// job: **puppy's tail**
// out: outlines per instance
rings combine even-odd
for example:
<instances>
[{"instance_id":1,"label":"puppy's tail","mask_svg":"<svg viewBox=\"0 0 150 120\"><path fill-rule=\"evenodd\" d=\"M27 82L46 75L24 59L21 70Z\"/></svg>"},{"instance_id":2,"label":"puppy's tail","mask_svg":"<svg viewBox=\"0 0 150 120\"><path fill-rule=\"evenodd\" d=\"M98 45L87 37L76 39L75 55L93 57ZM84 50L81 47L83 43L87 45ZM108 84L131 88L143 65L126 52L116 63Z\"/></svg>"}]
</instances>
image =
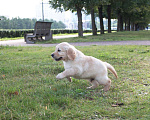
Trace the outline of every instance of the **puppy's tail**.
<instances>
[{"instance_id":1,"label":"puppy's tail","mask_svg":"<svg viewBox=\"0 0 150 120\"><path fill-rule=\"evenodd\" d=\"M106 62L104 62L104 63L109 70L113 73L116 78L118 78L117 73L114 68L113 66Z\"/></svg>"}]
</instances>

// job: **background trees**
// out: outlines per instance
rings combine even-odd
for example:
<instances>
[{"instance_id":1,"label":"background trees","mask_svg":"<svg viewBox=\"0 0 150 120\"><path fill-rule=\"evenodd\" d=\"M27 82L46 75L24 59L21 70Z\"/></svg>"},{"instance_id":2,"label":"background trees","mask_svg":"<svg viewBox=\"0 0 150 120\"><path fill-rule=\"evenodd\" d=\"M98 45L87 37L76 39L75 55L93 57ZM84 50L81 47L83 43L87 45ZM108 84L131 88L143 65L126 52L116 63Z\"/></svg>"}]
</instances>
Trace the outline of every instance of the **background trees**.
<instances>
[{"instance_id":1,"label":"background trees","mask_svg":"<svg viewBox=\"0 0 150 120\"><path fill-rule=\"evenodd\" d=\"M122 31L124 26L124 30L131 31L129 30L133 30L144 29L148 24L149 22L150 24L150 1L148 0L113 0L113 2L111 3L113 7L113 11L115 16L118 20L118 29L116 30L121 31Z\"/></svg>"},{"instance_id":2,"label":"background trees","mask_svg":"<svg viewBox=\"0 0 150 120\"><path fill-rule=\"evenodd\" d=\"M53 8L61 10L70 10L73 12L77 12L78 20L78 26L79 36L83 36L82 23L82 11L86 12L87 14L91 14L91 18L93 35L96 35L97 33L95 22L95 15L98 14L97 16L99 16L100 20L100 22L101 34L105 34L104 33L103 19L104 17L108 19L108 33L112 32L111 31L111 19L117 19L118 23L117 24L117 31L121 31L126 30L130 31L131 30L135 30L144 29L150 22L150 0L93 0L50 0L50 3Z\"/></svg>"},{"instance_id":3,"label":"background trees","mask_svg":"<svg viewBox=\"0 0 150 120\"><path fill-rule=\"evenodd\" d=\"M19 18L14 18L10 19L5 17L6 16L0 16L1 20L0 21L0 29L34 29L35 21L36 23L37 19L33 19L25 18L22 19L18 17ZM53 22L52 27L51 25L52 29L65 29L66 25L65 27L65 24L60 21L58 22L54 20L50 19L52 20L44 19L46 20L44 21Z\"/></svg>"},{"instance_id":4,"label":"background trees","mask_svg":"<svg viewBox=\"0 0 150 120\"><path fill-rule=\"evenodd\" d=\"M104 27L103 18L107 18L108 20L108 32L111 32L111 19L117 19L117 31L121 31L125 30L129 31L132 30L141 30L145 28L150 22L150 0L93 0L50 0L49 2L53 8L57 9L61 11L65 11L70 10L77 13L78 21L78 34L79 36L83 36L82 17L82 13L84 12L87 14L91 14L91 18L92 28L93 35L96 35L98 26L96 26L95 18L98 16L100 21L100 28L101 34L104 34ZM9 19L3 16L0 16L1 19L0 24L0 29L33 29L34 25L37 20L35 19L29 19L27 18L23 19L17 18ZM53 20L48 20L46 21L51 21L53 22L52 27L52 29L64 29L65 25L61 22L57 22Z\"/></svg>"}]
</instances>

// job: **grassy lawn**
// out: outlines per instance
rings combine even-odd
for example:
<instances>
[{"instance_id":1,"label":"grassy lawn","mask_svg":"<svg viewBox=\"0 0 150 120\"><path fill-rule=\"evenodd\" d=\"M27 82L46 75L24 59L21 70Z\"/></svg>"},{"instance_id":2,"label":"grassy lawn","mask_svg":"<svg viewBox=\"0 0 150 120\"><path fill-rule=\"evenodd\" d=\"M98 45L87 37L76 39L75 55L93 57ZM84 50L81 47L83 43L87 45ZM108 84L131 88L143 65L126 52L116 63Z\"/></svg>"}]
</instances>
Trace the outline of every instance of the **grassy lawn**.
<instances>
[{"instance_id":1,"label":"grassy lawn","mask_svg":"<svg viewBox=\"0 0 150 120\"><path fill-rule=\"evenodd\" d=\"M61 119L59 120L72 119L78 119L82 120L97 119L150 119L150 73L149 69L150 63L150 46L100 46L76 47L87 55L90 55L100 59L108 62L113 65L118 73L119 79L116 80L114 76L109 72L109 76L112 80L112 85L110 91L104 93L102 90L104 86L100 86L96 89L92 90L85 90L90 84L88 81L84 80L73 79L72 83L68 82L66 79L58 80L54 77L63 70L63 66L62 61L57 62L52 59L50 55L54 51L55 47L16 47L0 46L0 119L19 119L30 119L34 120L49 119L54 120Z\"/></svg>"},{"instance_id":2,"label":"grassy lawn","mask_svg":"<svg viewBox=\"0 0 150 120\"><path fill-rule=\"evenodd\" d=\"M0 38L0 41L4 41L13 40L24 39L24 37L16 37L14 38Z\"/></svg>"},{"instance_id":3,"label":"grassy lawn","mask_svg":"<svg viewBox=\"0 0 150 120\"><path fill-rule=\"evenodd\" d=\"M47 44L52 43L56 43L65 42L63 41L68 42L85 42L100 41L120 41L135 40L150 40L150 30L148 31L144 30L146 31L132 31L116 32L114 31L111 33L104 32L106 33L102 35L100 35L99 31L97 36L88 35L90 36L78 37L71 38L59 39L54 39L51 41L36 42L38 43L36 44L40 44L44 43ZM18 37L20 38L0 38L0 41L9 40L25 39L22 37ZM77 35L77 33L73 34L55 34L52 36L57 36L72 35ZM88 33L84 33L85 35Z\"/></svg>"},{"instance_id":4,"label":"grassy lawn","mask_svg":"<svg viewBox=\"0 0 150 120\"><path fill-rule=\"evenodd\" d=\"M0 41L4 41L13 40L24 39L24 37L16 37L14 38L0 38ZM61 36L74 35L78 35L78 33L68 33L70 34L66 33L64 34L53 34L53 38L55 36ZM84 33L84 35L89 34L93 34L91 33ZM105 33L107 33L106 31ZM98 33L99 35L99 32Z\"/></svg>"},{"instance_id":5,"label":"grassy lawn","mask_svg":"<svg viewBox=\"0 0 150 120\"><path fill-rule=\"evenodd\" d=\"M123 32L117 32L107 33L102 35L98 34L97 36L92 36L92 35L81 37L68 38L62 39L55 39L51 41L38 42L36 42L40 44L43 43L56 43L65 42L63 41L68 42L86 42L101 41L125 41L130 40L128 41L133 40L150 40L150 31L125 31Z\"/></svg>"}]
</instances>

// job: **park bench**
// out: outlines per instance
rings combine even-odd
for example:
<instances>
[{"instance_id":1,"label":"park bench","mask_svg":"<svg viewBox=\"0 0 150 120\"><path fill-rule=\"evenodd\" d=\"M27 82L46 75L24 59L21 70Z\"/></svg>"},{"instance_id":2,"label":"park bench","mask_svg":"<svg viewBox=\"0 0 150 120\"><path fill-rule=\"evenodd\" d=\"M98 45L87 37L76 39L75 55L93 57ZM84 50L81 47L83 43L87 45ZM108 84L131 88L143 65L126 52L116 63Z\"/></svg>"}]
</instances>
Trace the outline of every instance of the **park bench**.
<instances>
[{"instance_id":1,"label":"park bench","mask_svg":"<svg viewBox=\"0 0 150 120\"><path fill-rule=\"evenodd\" d=\"M52 39L52 35L51 26L52 22L45 22L37 21L35 24L34 28L34 32L32 33L26 33L24 36L25 42L28 44L32 44L36 42L34 41L41 40L39 41L48 40ZM45 39L42 38L45 37Z\"/></svg>"}]
</instances>

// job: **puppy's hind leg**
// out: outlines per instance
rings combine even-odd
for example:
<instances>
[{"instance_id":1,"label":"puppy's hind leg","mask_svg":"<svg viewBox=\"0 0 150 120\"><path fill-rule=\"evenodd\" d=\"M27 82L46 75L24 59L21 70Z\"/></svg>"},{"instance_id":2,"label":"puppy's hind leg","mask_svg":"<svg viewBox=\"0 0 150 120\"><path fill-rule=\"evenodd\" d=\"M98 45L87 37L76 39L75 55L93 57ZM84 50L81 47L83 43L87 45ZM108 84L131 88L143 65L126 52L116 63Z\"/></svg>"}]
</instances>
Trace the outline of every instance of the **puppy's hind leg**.
<instances>
[{"instance_id":1,"label":"puppy's hind leg","mask_svg":"<svg viewBox=\"0 0 150 120\"><path fill-rule=\"evenodd\" d=\"M96 88L99 84L95 79L90 79L90 81L92 85L92 86L86 88L88 89L92 89Z\"/></svg>"},{"instance_id":2,"label":"puppy's hind leg","mask_svg":"<svg viewBox=\"0 0 150 120\"><path fill-rule=\"evenodd\" d=\"M72 82L72 78L71 77L67 77L68 81L71 82Z\"/></svg>"}]
</instances>

